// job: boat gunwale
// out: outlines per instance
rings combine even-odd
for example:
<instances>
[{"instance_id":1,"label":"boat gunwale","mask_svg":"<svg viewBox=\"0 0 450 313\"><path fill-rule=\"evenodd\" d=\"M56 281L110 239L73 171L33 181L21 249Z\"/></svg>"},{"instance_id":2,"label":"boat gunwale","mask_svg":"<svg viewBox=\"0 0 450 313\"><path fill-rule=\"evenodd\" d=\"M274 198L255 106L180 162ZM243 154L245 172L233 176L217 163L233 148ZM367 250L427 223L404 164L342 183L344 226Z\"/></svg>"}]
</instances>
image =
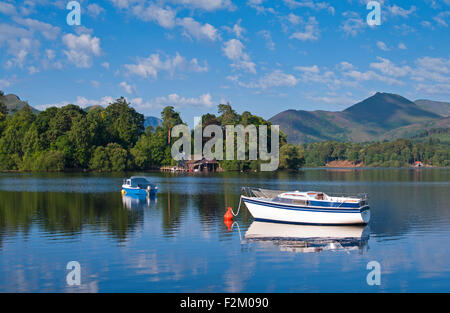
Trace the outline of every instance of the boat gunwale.
<instances>
[{"instance_id":1,"label":"boat gunwale","mask_svg":"<svg viewBox=\"0 0 450 313\"><path fill-rule=\"evenodd\" d=\"M250 197L242 195L244 202L249 200L255 202L252 204L268 204L274 206L279 206L274 208L285 209L298 210L314 212L331 213L355 213L353 214L361 213L367 210L371 210L368 204L357 208L337 207L310 206L298 204L293 204L295 203L290 204L286 203L276 202L270 199L263 198L257 197Z\"/></svg>"}]
</instances>

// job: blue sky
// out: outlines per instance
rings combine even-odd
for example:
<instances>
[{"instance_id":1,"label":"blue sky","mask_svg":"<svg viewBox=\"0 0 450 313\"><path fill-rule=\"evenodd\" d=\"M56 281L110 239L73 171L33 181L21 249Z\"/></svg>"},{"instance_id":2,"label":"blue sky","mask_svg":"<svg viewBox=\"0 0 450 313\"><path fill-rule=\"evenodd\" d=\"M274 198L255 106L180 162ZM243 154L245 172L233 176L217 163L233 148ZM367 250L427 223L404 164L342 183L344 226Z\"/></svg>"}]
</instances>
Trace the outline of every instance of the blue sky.
<instances>
[{"instance_id":1,"label":"blue sky","mask_svg":"<svg viewBox=\"0 0 450 313\"><path fill-rule=\"evenodd\" d=\"M159 116L163 106L173 105L191 125L194 116L215 111L218 103L230 102L238 112L248 111L268 118L286 109L325 110L341 110L379 91L398 93L413 100L420 98L450 101L450 0L397 1L381 0L381 26L369 26L366 21L368 13L365 0L314 1L310 0L152 0L113 0L95 1L81 0L81 26L69 26L66 21L68 1L52 0L0 0L0 88L7 93L15 93L38 109L74 103L83 107L95 104L106 105L115 98L125 96L138 111L147 115Z\"/></svg>"}]
</instances>

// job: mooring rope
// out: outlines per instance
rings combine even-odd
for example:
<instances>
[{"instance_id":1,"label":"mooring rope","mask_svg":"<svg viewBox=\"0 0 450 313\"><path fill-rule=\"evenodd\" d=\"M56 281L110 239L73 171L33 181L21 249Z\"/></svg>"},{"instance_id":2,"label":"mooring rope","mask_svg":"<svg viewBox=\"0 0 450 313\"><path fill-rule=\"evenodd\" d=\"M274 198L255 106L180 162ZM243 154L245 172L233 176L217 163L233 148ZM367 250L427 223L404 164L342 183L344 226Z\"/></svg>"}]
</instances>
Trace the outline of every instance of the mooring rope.
<instances>
[{"instance_id":1,"label":"mooring rope","mask_svg":"<svg viewBox=\"0 0 450 313\"><path fill-rule=\"evenodd\" d=\"M237 216L239 213L242 201L242 196L240 196L240 199L238 209L236 215L234 212L232 208L231 209L232 214L235 216Z\"/></svg>"},{"instance_id":2,"label":"mooring rope","mask_svg":"<svg viewBox=\"0 0 450 313\"><path fill-rule=\"evenodd\" d=\"M231 227L231 230L233 230L233 227L236 225L238 229L238 232L240 239L241 244L243 240L242 241L242 237L240 227L237 221L234 221Z\"/></svg>"}]
</instances>

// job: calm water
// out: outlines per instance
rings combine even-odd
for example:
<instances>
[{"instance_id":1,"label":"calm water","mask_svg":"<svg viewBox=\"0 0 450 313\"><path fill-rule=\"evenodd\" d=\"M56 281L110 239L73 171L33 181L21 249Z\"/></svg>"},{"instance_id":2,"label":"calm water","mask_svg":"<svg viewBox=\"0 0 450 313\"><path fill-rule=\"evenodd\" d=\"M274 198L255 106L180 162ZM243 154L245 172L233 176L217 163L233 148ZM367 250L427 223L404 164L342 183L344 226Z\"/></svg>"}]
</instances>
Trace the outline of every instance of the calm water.
<instances>
[{"instance_id":1,"label":"calm water","mask_svg":"<svg viewBox=\"0 0 450 313\"><path fill-rule=\"evenodd\" d=\"M120 196L122 176L102 174L0 174L0 292L115 292L263 292L362 291L366 292L407 291L450 291L450 169L401 170L393 169L378 169L339 171L312 169L297 174L281 173L250 174L226 173L213 176L178 176L155 173L147 174L159 187L160 191L156 199L148 200ZM369 193L372 219L368 227L314 227L255 223L244 205L230 232L222 219L227 206L237 208L241 185L286 190L318 190L326 192ZM69 261L78 261L81 266L81 286L66 286L66 266ZM376 260L381 266L381 286L368 286L366 264Z\"/></svg>"}]
</instances>

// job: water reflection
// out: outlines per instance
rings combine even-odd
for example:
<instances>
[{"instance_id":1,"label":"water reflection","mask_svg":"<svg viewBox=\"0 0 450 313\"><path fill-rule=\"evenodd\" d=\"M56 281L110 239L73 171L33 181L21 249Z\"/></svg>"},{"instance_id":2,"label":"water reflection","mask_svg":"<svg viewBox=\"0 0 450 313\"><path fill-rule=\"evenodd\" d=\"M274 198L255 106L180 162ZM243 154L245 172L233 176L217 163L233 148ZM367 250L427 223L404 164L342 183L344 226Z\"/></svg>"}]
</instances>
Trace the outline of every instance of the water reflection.
<instances>
[{"instance_id":1,"label":"water reflection","mask_svg":"<svg viewBox=\"0 0 450 313\"><path fill-rule=\"evenodd\" d=\"M122 177L106 174L34 174L0 173L0 291L78 291L65 285L65 266L69 260L78 260L83 267L82 291L116 292L145 291L267 292L306 291L449 291L450 271L449 264L450 218L449 201L450 169L402 170L354 170L347 172L314 169L296 173L286 172L264 173L217 173L211 176L168 175L151 172L152 181L160 187L156 200L120 196ZM236 210L242 185L281 190L320 190L326 192L369 193L373 217L369 229L362 227L309 226L278 224L255 222L244 205L230 227L224 224L223 216L228 206ZM383 276L381 290L366 285L366 263L376 259L382 266ZM143 173L127 173L127 177L147 175Z\"/></svg>"},{"instance_id":2,"label":"water reflection","mask_svg":"<svg viewBox=\"0 0 450 313\"><path fill-rule=\"evenodd\" d=\"M306 253L326 251L326 250L341 251L347 251L357 250L362 253L368 246L370 234L369 226L327 226L301 225L253 221L244 236L247 241L260 243L263 247L268 245L272 246L275 245L282 251Z\"/></svg>"},{"instance_id":3,"label":"water reflection","mask_svg":"<svg viewBox=\"0 0 450 313\"><path fill-rule=\"evenodd\" d=\"M143 211L129 211L120 204L120 193L95 194L55 192L8 192L0 191L0 243L4 235L9 236L20 233L27 237L33 225L37 225L41 230L55 237L67 237L80 236L83 230L87 228L97 232L106 232L120 241L125 240L143 221Z\"/></svg>"},{"instance_id":4,"label":"water reflection","mask_svg":"<svg viewBox=\"0 0 450 313\"><path fill-rule=\"evenodd\" d=\"M143 195L123 195L122 198L122 202L124 206L125 207L130 210L142 210L150 208L153 204L153 206L157 203L157 199L156 195L149 196Z\"/></svg>"}]
</instances>

